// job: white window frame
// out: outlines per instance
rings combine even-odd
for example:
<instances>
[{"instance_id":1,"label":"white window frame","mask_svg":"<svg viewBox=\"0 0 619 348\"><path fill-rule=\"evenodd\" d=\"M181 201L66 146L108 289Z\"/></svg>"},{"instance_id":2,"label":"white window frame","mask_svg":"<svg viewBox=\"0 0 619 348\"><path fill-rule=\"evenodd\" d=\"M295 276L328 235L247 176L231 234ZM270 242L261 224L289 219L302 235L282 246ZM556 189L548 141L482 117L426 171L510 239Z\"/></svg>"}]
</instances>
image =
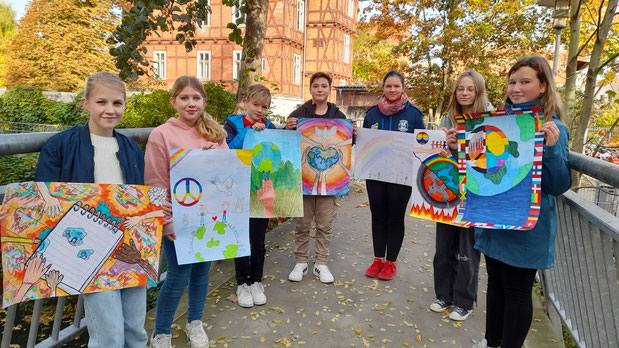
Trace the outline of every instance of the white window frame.
<instances>
[{"instance_id":1,"label":"white window frame","mask_svg":"<svg viewBox=\"0 0 619 348\"><path fill-rule=\"evenodd\" d=\"M293 84L298 85L300 85L301 81L301 56L297 54L293 54Z\"/></svg>"},{"instance_id":2,"label":"white window frame","mask_svg":"<svg viewBox=\"0 0 619 348\"><path fill-rule=\"evenodd\" d=\"M340 79L340 86L342 86L346 85L346 79Z\"/></svg>"},{"instance_id":3,"label":"white window frame","mask_svg":"<svg viewBox=\"0 0 619 348\"><path fill-rule=\"evenodd\" d=\"M197 50L196 61L197 61L196 66L196 75L199 80L204 81L211 81L211 51L205 50Z\"/></svg>"},{"instance_id":4,"label":"white window frame","mask_svg":"<svg viewBox=\"0 0 619 348\"><path fill-rule=\"evenodd\" d=\"M240 75L240 71L242 59L242 50L233 50L233 80L238 80Z\"/></svg>"},{"instance_id":5,"label":"white window frame","mask_svg":"<svg viewBox=\"0 0 619 348\"><path fill-rule=\"evenodd\" d=\"M350 59L350 36L347 34L345 34L344 39L344 46L343 59L344 63L349 63Z\"/></svg>"},{"instance_id":6,"label":"white window frame","mask_svg":"<svg viewBox=\"0 0 619 348\"><path fill-rule=\"evenodd\" d=\"M196 25L202 29L204 29L204 27L209 27L210 25L210 14L211 14L208 10L207 13L206 18L200 19L196 19ZM210 0L208 0L207 3L210 7Z\"/></svg>"},{"instance_id":7,"label":"white window frame","mask_svg":"<svg viewBox=\"0 0 619 348\"><path fill-rule=\"evenodd\" d=\"M155 79L166 80L166 73L167 51L153 51L153 74Z\"/></svg>"},{"instance_id":8,"label":"white window frame","mask_svg":"<svg viewBox=\"0 0 619 348\"><path fill-rule=\"evenodd\" d=\"M296 29L301 32L304 32L305 26L305 1L303 0L297 0L296 17Z\"/></svg>"},{"instance_id":9,"label":"white window frame","mask_svg":"<svg viewBox=\"0 0 619 348\"><path fill-rule=\"evenodd\" d=\"M261 63L261 70L264 71L268 69L268 66L266 58L262 58Z\"/></svg>"},{"instance_id":10,"label":"white window frame","mask_svg":"<svg viewBox=\"0 0 619 348\"><path fill-rule=\"evenodd\" d=\"M348 0L347 4L347 13L348 17L349 17L353 18L354 14L354 7L355 1L353 0Z\"/></svg>"},{"instance_id":11,"label":"white window frame","mask_svg":"<svg viewBox=\"0 0 619 348\"><path fill-rule=\"evenodd\" d=\"M240 7L244 4L244 0L239 0L239 7L235 6L232 6L232 15L231 22L235 24L237 19L240 18L241 14L239 8ZM242 23L238 25L238 27L242 27L245 26L246 20L246 12L243 16L243 21Z\"/></svg>"}]
</instances>

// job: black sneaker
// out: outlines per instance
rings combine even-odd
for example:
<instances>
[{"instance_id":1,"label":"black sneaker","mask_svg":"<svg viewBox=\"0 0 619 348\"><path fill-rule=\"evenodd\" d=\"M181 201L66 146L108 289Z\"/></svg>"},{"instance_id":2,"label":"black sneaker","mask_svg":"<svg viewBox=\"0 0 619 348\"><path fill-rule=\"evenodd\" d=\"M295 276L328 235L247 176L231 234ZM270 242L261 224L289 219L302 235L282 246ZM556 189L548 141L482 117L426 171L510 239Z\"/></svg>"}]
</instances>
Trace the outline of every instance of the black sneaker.
<instances>
[{"instance_id":1,"label":"black sneaker","mask_svg":"<svg viewBox=\"0 0 619 348\"><path fill-rule=\"evenodd\" d=\"M447 302L439 299L437 299L430 305L430 309L435 312L439 313L444 311L445 309L449 308L452 304L451 302Z\"/></svg>"}]
</instances>

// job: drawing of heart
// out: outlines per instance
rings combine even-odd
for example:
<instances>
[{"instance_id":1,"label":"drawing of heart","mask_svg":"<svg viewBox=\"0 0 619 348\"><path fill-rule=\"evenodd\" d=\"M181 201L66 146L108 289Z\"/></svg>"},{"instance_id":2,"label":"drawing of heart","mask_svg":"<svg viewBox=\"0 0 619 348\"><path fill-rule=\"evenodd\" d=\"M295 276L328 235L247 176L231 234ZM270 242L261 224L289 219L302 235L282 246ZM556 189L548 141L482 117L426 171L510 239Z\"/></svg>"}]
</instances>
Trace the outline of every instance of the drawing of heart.
<instances>
[{"instance_id":1,"label":"drawing of heart","mask_svg":"<svg viewBox=\"0 0 619 348\"><path fill-rule=\"evenodd\" d=\"M339 152L335 148L331 147L323 148L324 147L313 146L309 151L307 155L308 162L311 166L319 171L324 171L328 169L338 162L339 158Z\"/></svg>"},{"instance_id":2,"label":"drawing of heart","mask_svg":"<svg viewBox=\"0 0 619 348\"><path fill-rule=\"evenodd\" d=\"M218 216L214 216L212 217L213 221L216 221L217 217Z\"/></svg>"}]
</instances>

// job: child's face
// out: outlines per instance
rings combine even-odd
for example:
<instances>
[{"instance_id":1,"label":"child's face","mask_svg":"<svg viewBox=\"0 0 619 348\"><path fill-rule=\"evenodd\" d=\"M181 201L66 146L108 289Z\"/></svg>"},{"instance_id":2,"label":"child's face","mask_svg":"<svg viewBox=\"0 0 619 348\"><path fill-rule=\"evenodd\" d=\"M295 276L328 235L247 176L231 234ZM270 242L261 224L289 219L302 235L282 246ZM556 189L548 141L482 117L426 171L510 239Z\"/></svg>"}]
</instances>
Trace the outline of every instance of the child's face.
<instances>
[{"instance_id":1,"label":"child's face","mask_svg":"<svg viewBox=\"0 0 619 348\"><path fill-rule=\"evenodd\" d=\"M255 100L251 100L246 103L247 111L246 117L253 123L263 120L266 115L269 108L269 104Z\"/></svg>"},{"instance_id":2,"label":"child's face","mask_svg":"<svg viewBox=\"0 0 619 348\"><path fill-rule=\"evenodd\" d=\"M458 103L462 106L470 106L474 104L476 96L476 91L473 79L465 75L460 81L456 89L456 99Z\"/></svg>"},{"instance_id":3,"label":"child's face","mask_svg":"<svg viewBox=\"0 0 619 348\"><path fill-rule=\"evenodd\" d=\"M330 88L329 83L327 79L323 77L315 78L310 87L310 93L314 102L314 103L323 102L327 101L330 93Z\"/></svg>"},{"instance_id":4,"label":"child's face","mask_svg":"<svg viewBox=\"0 0 619 348\"><path fill-rule=\"evenodd\" d=\"M179 114L179 119L191 126L195 125L196 121L201 117L205 104L205 100L198 90L190 86L186 86L175 98L170 98L170 102L173 107Z\"/></svg>"},{"instance_id":5,"label":"child's face","mask_svg":"<svg viewBox=\"0 0 619 348\"><path fill-rule=\"evenodd\" d=\"M547 86L538 79L536 71L530 67L527 66L523 66L511 74L508 79L507 93L510 100L514 103L522 103L531 101L540 98L546 91Z\"/></svg>"},{"instance_id":6,"label":"child's face","mask_svg":"<svg viewBox=\"0 0 619 348\"><path fill-rule=\"evenodd\" d=\"M402 82L398 76L389 76L385 81L383 87L383 92L387 100L391 102L397 101L401 96L404 89Z\"/></svg>"},{"instance_id":7,"label":"child's face","mask_svg":"<svg viewBox=\"0 0 619 348\"><path fill-rule=\"evenodd\" d=\"M90 132L100 136L112 136L114 127L121 122L125 106L125 97L123 91L101 84L94 87L91 91L88 99L84 98L81 100L85 110L90 114L90 119L88 123Z\"/></svg>"}]
</instances>

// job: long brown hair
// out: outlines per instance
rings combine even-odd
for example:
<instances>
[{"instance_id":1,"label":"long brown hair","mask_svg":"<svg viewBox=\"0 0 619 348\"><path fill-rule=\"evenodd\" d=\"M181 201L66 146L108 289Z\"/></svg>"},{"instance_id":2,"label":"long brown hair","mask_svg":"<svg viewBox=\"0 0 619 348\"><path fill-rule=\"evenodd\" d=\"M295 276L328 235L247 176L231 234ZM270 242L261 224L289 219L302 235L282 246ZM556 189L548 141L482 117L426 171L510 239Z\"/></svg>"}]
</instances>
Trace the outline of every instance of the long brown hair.
<instances>
[{"instance_id":1,"label":"long brown hair","mask_svg":"<svg viewBox=\"0 0 619 348\"><path fill-rule=\"evenodd\" d=\"M552 71L548 62L545 57L536 54L532 55L526 56L518 60L510 69L507 76L508 80L513 73L522 67L529 67L536 71L536 73L538 80L546 85L546 91L541 95L541 100L544 110L544 118L549 121L553 116L556 113L561 121L562 120L563 108L563 103L559 94L556 88Z\"/></svg>"},{"instance_id":2,"label":"long brown hair","mask_svg":"<svg viewBox=\"0 0 619 348\"><path fill-rule=\"evenodd\" d=\"M462 106L457 102L456 93L457 89L463 78L468 77L472 79L475 89L475 99L473 105L473 112L481 112L486 111L486 106L488 103L488 98L486 93L485 80L481 74L473 70L468 70L460 74L453 86L448 109L448 114L451 118L454 125L455 124L454 115L463 114Z\"/></svg>"},{"instance_id":3,"label":"long brown hair","mask_svg":"<svg viewBox=\"0 0 619 348\"><path fill-rule=\"evenodd\" d=\"M212 116L205 111L204 110L195 125L195 129L197 133L208 141L213 142L220 142L226 137L227 133ZM207 98L206 93L203 86L196 77L188 76L181 76L175 81L171 91L171 98L176 98L182 91L186 87L191 87L198 91L204 99L206 104Z\"/></svg>"}]
</instances>

